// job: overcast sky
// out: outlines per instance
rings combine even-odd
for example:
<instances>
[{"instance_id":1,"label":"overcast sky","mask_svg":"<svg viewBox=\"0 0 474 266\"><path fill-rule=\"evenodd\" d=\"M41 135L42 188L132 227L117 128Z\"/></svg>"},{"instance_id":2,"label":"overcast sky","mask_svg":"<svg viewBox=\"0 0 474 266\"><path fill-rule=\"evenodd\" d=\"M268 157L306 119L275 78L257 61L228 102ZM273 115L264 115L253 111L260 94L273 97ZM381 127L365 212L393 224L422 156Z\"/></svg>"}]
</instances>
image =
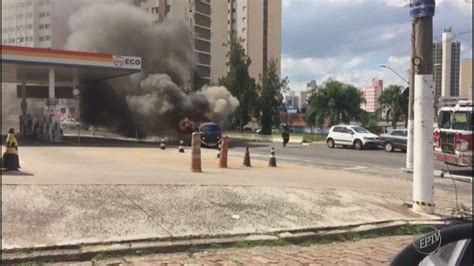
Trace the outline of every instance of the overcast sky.
<instances>
[{"instance_id":1,"label":"overcast sky","mask_svg":"<svg viewBox=\"0 0 474 266\"><path fill-rule=\"evenodd\" d=\"M307 82L314 79L319 84L330 77L359 86L368 85L373 77L377 77L384 80L384 85L395 84L404 85L402 81L388 70L379 68L380 63L389 65L398 71L402 76L408 76L410 48L411 19L409 15L408 0L282 0L283 9L282 14L282 76L288 76L291 90L304 90ZM437 5L434 20L434 37L441 39L442 32L444 27L452 26L454 33L472 31L472 4L462 0L436 0ZM462 58L472 58L472 33L460 35L456 39L461 41Z\"/></svg>"}]
</instances>

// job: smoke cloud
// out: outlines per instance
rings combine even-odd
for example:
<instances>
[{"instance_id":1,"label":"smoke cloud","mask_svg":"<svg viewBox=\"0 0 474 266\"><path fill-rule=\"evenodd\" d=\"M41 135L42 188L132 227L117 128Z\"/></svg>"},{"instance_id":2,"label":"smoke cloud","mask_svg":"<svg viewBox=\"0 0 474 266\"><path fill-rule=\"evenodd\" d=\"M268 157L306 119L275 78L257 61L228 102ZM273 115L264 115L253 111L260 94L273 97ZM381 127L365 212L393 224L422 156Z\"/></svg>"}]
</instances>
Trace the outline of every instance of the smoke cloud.
<instances>
[{"instance_id":1,"label":"smoke cloud","mask_svg":"<svg viewBox=\"0 0 474 266\"><path fill-rule=\"evenodd\" d=\"M200 91L188 94L184 90L194 65L193 38L185 22L177 19L167 19L153 26L155 17L139 8L118 0L91 4L87 1L83 0L83 7L72 15L69 20L70 34L66 42L65 48L71 50L110 53L120 55L142 57L142 73L107 81L86 83L83 89L81 105L82 118L87 123L110 127L120 133L130 135L139 130L140 135L153 134L171 128L176 128L180 119L186 117L196 121L210 119L216 122L224 121L235 109L239 103L224 87L207 87Z\"/></svg>"}]
</instances>

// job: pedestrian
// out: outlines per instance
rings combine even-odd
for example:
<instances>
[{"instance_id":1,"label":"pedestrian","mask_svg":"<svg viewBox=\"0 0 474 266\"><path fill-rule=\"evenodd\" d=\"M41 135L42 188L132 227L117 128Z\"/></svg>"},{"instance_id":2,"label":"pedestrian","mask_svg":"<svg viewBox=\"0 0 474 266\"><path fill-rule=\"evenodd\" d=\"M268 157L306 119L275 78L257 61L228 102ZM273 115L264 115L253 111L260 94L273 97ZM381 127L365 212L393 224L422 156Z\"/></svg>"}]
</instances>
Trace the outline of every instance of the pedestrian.
<instances>
[{"instance_id":1,"label":"pedestrian","mask_svg":"<svg viewBox=\"0 0 474 266\"><path fill-rule=\"evenodd\" d=\"M290 131L289 127L287 123L284 123L282 126L282 133L283 143L283 147L286 147L286 145L289 141L290 135Z\"/></svg>"},{"instance_id":2,"label":"pedestrian","mask_svg":"<svg viewBox=\"0 0 474 266\"><path fill-rule=\"evenodd\" d=\"M10 128L10 129L7 135L6 144L6 150L4 154L3 153L2 163L2 167L7 169L8 170L13 171L17 171L20 167L19 163L18 150L18 144L15 133L13 128Z\"/></svg>"}]
</instances>

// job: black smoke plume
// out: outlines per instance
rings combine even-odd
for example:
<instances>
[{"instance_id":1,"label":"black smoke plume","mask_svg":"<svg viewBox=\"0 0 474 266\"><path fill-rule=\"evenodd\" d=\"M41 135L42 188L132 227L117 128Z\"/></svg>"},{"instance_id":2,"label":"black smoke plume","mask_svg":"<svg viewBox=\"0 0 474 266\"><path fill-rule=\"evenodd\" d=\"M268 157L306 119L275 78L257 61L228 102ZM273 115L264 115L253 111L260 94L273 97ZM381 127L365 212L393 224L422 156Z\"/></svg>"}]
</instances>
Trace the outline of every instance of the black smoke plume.
<instances>
[{"instance_id":1,"label":"black smoke plume","mask_svg":"<svg viewBox=\"0 0 474 266\"><path fill-rule=\"evenodd\" d=\"M65 49L74 50L107 53L126 56L138 56L142 58L142 72L131 76L104 81L89 82L84 84L81 93L81 119L92 125L107 127L121 134L133 137L138 131L141 135L154 134L170 129L175 129L182 118L186 117L198 122L207 118L222 122L239 105L238 101L223 87L207 87L195 93L187 94L184 89L194 64L193 39L189 29L184 21L175 19L166 19L159 23L154 22L157 18L139 8L126 3L98 3L90 4L86 1L84 6L69 18L70 34L65 45Z\"/></svg>"}]
</instances>

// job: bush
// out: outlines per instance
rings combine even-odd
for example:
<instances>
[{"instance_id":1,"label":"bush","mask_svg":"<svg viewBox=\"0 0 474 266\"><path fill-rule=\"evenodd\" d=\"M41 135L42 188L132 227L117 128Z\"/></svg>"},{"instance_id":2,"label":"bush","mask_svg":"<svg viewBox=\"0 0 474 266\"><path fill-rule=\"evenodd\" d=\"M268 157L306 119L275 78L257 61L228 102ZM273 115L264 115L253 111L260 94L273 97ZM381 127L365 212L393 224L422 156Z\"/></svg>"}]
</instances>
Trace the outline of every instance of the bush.
<instances>
[{"instance_id":1,"label":"bush","mask_svg":"<svg viewBox=\"0 0 474 266\"><path fill-rule=\"evenodd\" d=\"M310 143L316 141L325 141L325 140L327 136L326 134L304 134L303 137L303 143Z\"/></svg>"}]
</instances>

